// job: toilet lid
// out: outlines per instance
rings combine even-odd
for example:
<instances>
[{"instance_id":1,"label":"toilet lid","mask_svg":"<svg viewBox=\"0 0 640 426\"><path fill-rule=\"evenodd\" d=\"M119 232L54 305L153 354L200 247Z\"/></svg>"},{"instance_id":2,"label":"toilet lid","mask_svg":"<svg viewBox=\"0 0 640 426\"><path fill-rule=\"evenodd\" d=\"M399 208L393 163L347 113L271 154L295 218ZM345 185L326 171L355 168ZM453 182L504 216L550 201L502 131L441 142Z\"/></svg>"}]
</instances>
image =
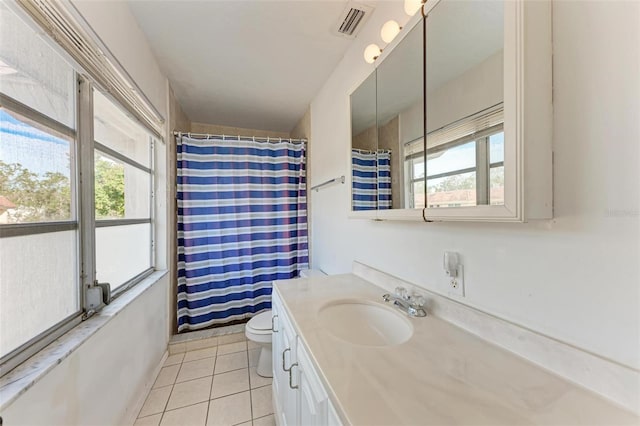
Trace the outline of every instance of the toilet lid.
<instances>
[{"instance_id":1,"label":"toilet lid","mask_svg":"<svg viewBox=\"0 0 640 426\"><path fill-rule=\"evenodd\" d=\"M267 310L258 314L250 319L247 325L251 328L257 330L271 330L272 325L271 321L272 315L272 310Z\"/></svg>"}]
</instances>

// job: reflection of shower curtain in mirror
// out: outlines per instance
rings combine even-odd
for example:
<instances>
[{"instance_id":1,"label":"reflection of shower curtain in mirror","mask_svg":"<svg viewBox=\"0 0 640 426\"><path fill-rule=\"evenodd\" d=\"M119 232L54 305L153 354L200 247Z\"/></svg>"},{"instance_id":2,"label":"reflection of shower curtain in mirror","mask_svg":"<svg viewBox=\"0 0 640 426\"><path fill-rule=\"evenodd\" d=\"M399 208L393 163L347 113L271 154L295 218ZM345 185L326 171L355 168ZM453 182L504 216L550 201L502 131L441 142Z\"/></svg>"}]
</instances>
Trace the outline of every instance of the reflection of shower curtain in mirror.
<instances>
[{"instance_id":1,"label":"reflection of shower curtain in mirror","mask_svg":"<svg viewBox=\"0 0 640 426\"><path fill-rule=\"evenodd\" d=\"M391 169L391 151L387 150L378 150L377 155L377 177L378 181L377 188L378 192L377 196L378 202L378 210L392 209Z\"/></svg>"},{"instance_id":2,"label":"reflection of shower curtain in mirror","mask_svg":"<svg viewBox=\"0 0 640 426\"><path fill-rule=\"evenodd\" d=\"M352 207L353 211L384 209L390 209L392 204L391 189L391 152L387 150L370 151L354 149L352 152Z\"/></svg>"},{"instance_id":3,"label":"reflection of shower curtain in mirror","mask_svg":"<svg viewBox=\"0 0 640 426\"><path fill-rule=\"evenodd\" d=\"M286 140L275 142L260 142L251 138L210 137L206 140L183 137L177 139L178 275L178 331L193 330L250 317L271 306L271 281L298 277L300 270L308 268L307 211L306 203L305 144Z\"/></svg>"}]
</instances>

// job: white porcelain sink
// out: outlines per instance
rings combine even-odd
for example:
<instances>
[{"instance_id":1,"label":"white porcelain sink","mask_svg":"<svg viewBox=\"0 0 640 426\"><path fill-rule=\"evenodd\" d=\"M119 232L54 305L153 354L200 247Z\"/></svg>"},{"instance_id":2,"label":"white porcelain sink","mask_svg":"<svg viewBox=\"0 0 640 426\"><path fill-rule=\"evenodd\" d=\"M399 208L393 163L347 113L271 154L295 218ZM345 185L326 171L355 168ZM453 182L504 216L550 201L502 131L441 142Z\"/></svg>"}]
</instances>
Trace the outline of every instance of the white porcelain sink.
<instances>
[{"instance_id":1,"label":"white porcelain sink","mask_svg":"<svg viewBox=\"0 0 640 426\"><path fill-rule=\"evenodd\" d=\"M400 312L396 312L391 308L378 303L354 300L335 300L322 307L319 312L319 319L321 326L338 338L356 345L373 346L387 346L396 345L406 342L413 334L413 327L409 320Z\"/></svg>"}]
</instances>

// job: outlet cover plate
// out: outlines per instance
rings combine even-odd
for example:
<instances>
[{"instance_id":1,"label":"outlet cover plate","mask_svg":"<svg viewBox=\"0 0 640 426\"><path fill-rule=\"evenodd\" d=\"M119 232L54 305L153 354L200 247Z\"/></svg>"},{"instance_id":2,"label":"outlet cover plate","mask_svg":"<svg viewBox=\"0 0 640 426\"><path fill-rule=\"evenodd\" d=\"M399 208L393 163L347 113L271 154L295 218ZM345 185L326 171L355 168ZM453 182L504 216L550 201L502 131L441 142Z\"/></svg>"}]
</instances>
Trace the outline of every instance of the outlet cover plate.
<instances>
[{"instance_id":1,"label":"outlet cover plate","mask_svg":"<svg viewBox=\"0 0 640 426\"><path fill-rule=\"evenodd\" d=\"M445 283L447 287L447 294L459 298L465 298L464 277L464 269L462 264L459 264L457 270L457 278L452 278L446 274L445 279Z\"/></svg>"}]
</instances>

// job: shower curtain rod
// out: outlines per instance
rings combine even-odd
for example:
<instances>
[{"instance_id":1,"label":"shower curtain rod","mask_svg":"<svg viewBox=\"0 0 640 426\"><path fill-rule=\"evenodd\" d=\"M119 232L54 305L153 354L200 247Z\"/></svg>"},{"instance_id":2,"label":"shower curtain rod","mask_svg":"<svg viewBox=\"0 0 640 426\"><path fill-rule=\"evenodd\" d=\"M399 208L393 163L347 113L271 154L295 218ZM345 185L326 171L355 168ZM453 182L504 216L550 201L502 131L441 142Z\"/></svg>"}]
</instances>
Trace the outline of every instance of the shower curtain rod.
<instances>
[{"instance_id":1,"label":"shower curtain rod","mask_svg":"<svg viewBox=\"0 0 640 426\"><path fill-rule=\"evenodd\" d=\"M391 153L392 151L392 149L388 149L372 150L366 150L362 149L352 148L352 151L355 151L359 153L369 154L382 153L388 152Z\"/></svg>"},{"instance_id":2,"label":"shower curtain rod","mask_svg":"<svg viewBox=\"0 0 640 426\"><path fill-rule=\"evenodd\" d=\"M190 138L199 139L221 138L224 140L230 140L234 139L238 140L243 139L251 139L254 141L265 141L271 143L286 141L296 144L306 143L308 139L295 139L291 138L271 137L250 136L234 135L227 135L196 133L175 131L172 133L176 136L182 137L183 135Z\"/></svg>"}]
</instances>

